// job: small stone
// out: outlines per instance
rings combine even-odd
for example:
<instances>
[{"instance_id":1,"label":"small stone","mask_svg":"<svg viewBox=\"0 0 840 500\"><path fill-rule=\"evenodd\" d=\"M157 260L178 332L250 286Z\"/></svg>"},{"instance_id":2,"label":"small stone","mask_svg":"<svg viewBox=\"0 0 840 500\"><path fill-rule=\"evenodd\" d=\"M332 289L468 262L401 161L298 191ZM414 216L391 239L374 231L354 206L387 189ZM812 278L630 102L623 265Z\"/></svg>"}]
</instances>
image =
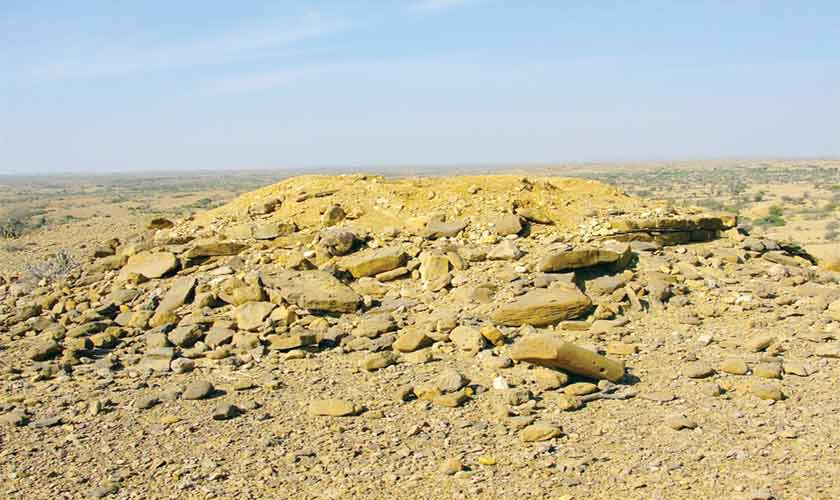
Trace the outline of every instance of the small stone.
<instances>
[{"instance_id":1,"label":"small stone","mask_svg":"<svg viewBox=\"0 0 840 500\"><path fill-rule=\"evenodd\" d=\"M458 326L450 332L449 339L461 350L473 354L475 354L485 347L486 340L479 330L475 328L467 326Z\"/></svg>"},{"instance_id":2,"label":"small stone","mask_svg":"<svg viewBox=\"0 0 840 500\"><path fill-rule=\"evenodd\" d=\"M495 458L489 455L482 455L478 457L477 461L480 465L491 466L496 465L497 462Z\"/></svg>"},{"instance_id":3,"label":"small stone","mask_svg":"<svg viewBox=\"0 0 840 500\"><path fill-rule=\"evenodd\" d=\"M240 411L235 405L229 403L221 402L214 407L212 414L212 419L217 421L226 420L233 418L239 415Z\"/></svg>"},{"instance_id":4,"label":"small stone","mask_svg":"<svg viewBox=\"0 0 840 500\"><path fill-rule=\"evenodd\" d=\"M149 409L156 405L160 402L159 398L156 396L145 396L136 400L135 405L136 409Z\"/></svg>"},{"instance_id":5,"label":"small stone","mask_svg":"<svg viewBox=\"0 0 840 500\"><path fill-rule=\"evenodd\" d=\"M700 392L705 395L709 396L714 397L720 396L722 392L721 388L718 383L712 381L701 384L700 388Z\"/></svg>"},{"instance_id":6,"label":"small stone","mask_svg":"<svg viewBox=\"0 0 840 500\"><path fill-rule=\"evenodd\" d=\"M776 386L769 383L761 382L755 382L750 387L750 392L754 395L762 399L779 401L784 399L784 395L781 390L781 389Z\"/></svg>"},{"instance_id":7,"label":"small stone","mask_svg":"<svg viewBox=\"0 0 840 500\"><path fill-rule=\"evenodd\" d=\"M435 380L434 386L442 392L453 392L457 391L466 385L468 381L462 374L453 368L444 368Z\"/></svg>"},{"instance_id":8,"label":"small stone","mask_svg":"<svg viewBox=\"0 0 840 500\"><path fill-rule=\"evenodd\" d=\"M811 366L807 364L801 362L791 361L785 360L782 365L783 370L785 374L789 374L798 376L805 377L809 376L815 372L815 369Z\"/></svg>"},{"instance_id":9,"label":"small stone","mask_svg":"<svg viewBox=\"0 0 840 500\"><path fill-rule=\"evenodd\" d=\"M598 386L592 383L584 382L577 383L571 384L564 388L563 392L568 395L577 396L581 396L594 393L598 391Z\"/></svg>"},{"instance_id":10,"label":"small stone","mask_svg":"<svg viewBox=\"0 0 840 500\"><path fill-rule=\"evenodd\" d=\"M768 335L761 335L754 337L747 342L746 347L750 352L758 352L762 351L766 349L775 341L775 337L772 335L766 334Z\"/></svg>"},{"instance_id":11,"label":"small stone","mask_svg":"<svg viewBox=\"0 0 840 500\"><path fill-rule=\"evenodd\" d=\"M462 470L463 466L460 459L456 457L453 457L446 460L440 464L438 468L438 472L444 475L453 475Z\"/></svg>"},{"instance_id":12,"label":"small stone","mask_svg":"<svg viewBox=\"0 0 840 500\"><path fill-rule=\"evenodd\" d=\"M548 368L537 367L532 371L532 375L539 388L543 390L551 390L559 388L567 384L570 379L566 373Z\"/></svg>"},{"instance_id":13,"label":"small stone","mask_svg":"<svg viewBox=\"0 0 840 500\"><path fill-rule=\"evenodd\" d=\"M359 411L357 407L351 403L344 400L336 399L323 399L311 402L309 408L309 414L317 416L332 416L334 417L349 416L355 415Z\"/></svg>"},{"instance_id":14,"label":"small stone","mask_svg":"<svg viewBox=\"0 0 840 500\"><path fill-rule=\"evenodd\" d=\"M721 371L729 374L738 375L745 375L748 373L749 369L745 362L741 359L737 358L728 358L721 363L720 368Z\"/></svg>"},{"instance_id":15,"label":"small stone","mask_svg":"<svg viewBox=\"0 0 840 500\"><path fill-rule=\"evenodd\" d=\"M715 373L714 369L704 362L700 361L695 361L693 362L689 362L684 365L682 372L686 377L696 379L709 377Z\"/></svg>"},{"instance_id":16,"label":"small stone","mask_svg":"<svg viewBox=\"0 0 840 500\"><path fill-rule=\"evenodd\" d=\"M398 337L392 346L395 351L406 353L416 351L423 348L429 347L434 341L421 330L417 328L413 328L408 330Z\"/></svg>"},{"instance_id":17,"label":"small stone","mask_svg":"<svg viewBox=\"0 0 840 500\"><path fill-rule=\"evenodd\" d=\"M28 423L29 419L25 412L19 410L15 410L10 412L0 415L0 425L18 427L24 426Z\"/></svg>"},{"instance_id":18,"label":"small stone","mask_svg":"<svg viewBox=\"0 0 840 500\"><path fill-rule=\"evenodd\" d=\"M656 391L644 392L639 395L640 398L662 403L673 401L676 397L672 391L663 390L661 391Z\"/></svg>"},{"instance_id":19,"label":"small stone","mask_svg":"<svg viewBox=\"0 0 840 500\"><path fill-rule=\"evenodd\" d=\"M189 400L197 400L207 398L214 390L214 386L209 382L204 380L200 380L191 383L187 386L182 395L182 399Z\"/></svg>"},{"instance_id":20,"label":"small stone","mask_svg":"<svg viewBox=\"0 0 840 500\"><path fill-rule=\"evenodd\" d=\"M193 370L195 366L195 361L191 359L187 358L177 358L171 362L170 366L172 371L177 374L187 373Z\"/></svg>"},{"instance_id":21,"label":"small stone","mask_svg":"<svg viewBox=\"0 0 840 500\"><path fill-rule=\"evenodd\" d=\"M466 388L458 391L446 394L443 394L433 398L432 401L435 405L453 408L460 406L469 400Z\"/></svg>"},{"instance_id":22,"label":"small stone","mask_svg":"<svg viewBox=\"0 0 840 500\"><path fill-rule=\"evenodd\" d=\"M554 438L560 436L562 432L560 428L554 425L543 423L536 423L526 427L520 431L519 436L523 442L535 442L546 441Z\"/></svg>"},{"instance_id":23,"label":"small stone","mask_svg":"<svg viewBox=\"0 0 840 500\"><path fill-rule=\"evenodd\" d=\"M59 344L53 340L44 340L38 342L31 347L27 357L34 361L44 361L52 358L56 356L61 352L61 348Z\"/></svg>"},{"instance_id":24,"label":"small stone","mask_svg":"<svg viewBox=\"0 0 840 500\"><path fill-rule=\"evenodd\" d=\"M396 363L396 355L390 351L384 351L371 354L363 359L359 366L366 371L373 371L381 369Z\"/></svg>"},{"instance_id":25,"label":"small stone","mask_svg":"<svg viewBox=\"0 0 840 500\"><path fill-rule=\"evenodd\" d=\"M686 416L681 414L677 414L669 416L665 420L665 424L672 429L677 430L690 429L694 429L698 426L697 423L690 419Z\"/></svg>"},{"instance_id":26,"label":"small stone","mask_svg":"<svg viewBox=\"0 0 840 500\"><path fill-rule=\"evenodd\" d=\"M499 330L499 329L492 325L486 325L479 330L479 331L482 336L489 342L495 346L500 346L504 345L506 339L504 333Z\"/></svg>"},{"instance_id":27,"label":"small stone","mask_svg":"<svg viewBox=\"0 0 840 500\"><path fill-rule=\"evenodd\" d=\"M627 356L635 354L637 352L637 348L634 344L630 344L623 342L608 342L606 349L607 354L612 355Z\"/></svg>"},{"instance_id":28,"label":"small stone","mask_svg":"<svg viewBox=\"0 0 840 500\"><path fill-rule=\"evenodd\" d=\"M763 378L772 379L782 379L782 366L777 363L760 363L753 368L753 375Z\"/></svg>"}]
</instances>

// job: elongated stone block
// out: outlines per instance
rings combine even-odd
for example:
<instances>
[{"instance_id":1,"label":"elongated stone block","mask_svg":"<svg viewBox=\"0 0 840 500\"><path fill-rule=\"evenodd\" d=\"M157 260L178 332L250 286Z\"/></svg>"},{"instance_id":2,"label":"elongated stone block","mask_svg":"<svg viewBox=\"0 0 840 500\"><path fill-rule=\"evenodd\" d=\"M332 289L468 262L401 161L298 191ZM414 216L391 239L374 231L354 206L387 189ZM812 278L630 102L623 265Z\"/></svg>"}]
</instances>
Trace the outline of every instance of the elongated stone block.
<instances>
[{"instance_id":1,"label":"elongated stone block","mask_svg":"<svg viewBox=\"0 0 840 500\"><path fill-rule=\"evenodd\" d=\"M543 334L527 336L523 338L512 347L510 355L513 360L523 361L542 366L556 368L583 376L596 379L605 379L616 382L624 376L624 364L573 344L564 341L556 336Z\"/></svg>"}]
</instances>

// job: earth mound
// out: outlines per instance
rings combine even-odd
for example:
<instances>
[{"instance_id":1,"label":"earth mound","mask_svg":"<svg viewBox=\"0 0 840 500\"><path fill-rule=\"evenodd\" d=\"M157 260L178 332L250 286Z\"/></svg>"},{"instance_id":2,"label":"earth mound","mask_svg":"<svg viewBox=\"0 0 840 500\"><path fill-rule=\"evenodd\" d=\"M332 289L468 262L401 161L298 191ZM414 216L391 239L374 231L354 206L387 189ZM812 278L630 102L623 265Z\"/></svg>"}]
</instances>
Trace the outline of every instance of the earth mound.
<instances>
[{"instance_id":1,"label":"earth mound","mask_svg":"<svg viewBox=\"0 0 840 500\"><path fill-rule=\"evenodd\" d=\"M155 218L141 235L91 250L82 267L33 283L15 275L0 281L0 360L3 364L0 427L5 462L18 467L0 483L13 496L48 497L60 491L73 495L165 497L252 496L406 498L422 488L429 498L542 496L597 497L635 496L720 497L721 491L744 493L747 498L771 498L777 493L818 493L839 486L830 462L792 453L798 447L818 451L838 439L832 387L840 351L835 335L840 309L837 274L818 269L799 247L740 233L736 216L651 204L594 181L548 177L497 176L400 179L352 175L296 177L245 195L227 205L179 222ZM823 416L806 424L798 420L804 413ZM771 475L779 460L788 466Z\"/></svg>"}]
</instances>

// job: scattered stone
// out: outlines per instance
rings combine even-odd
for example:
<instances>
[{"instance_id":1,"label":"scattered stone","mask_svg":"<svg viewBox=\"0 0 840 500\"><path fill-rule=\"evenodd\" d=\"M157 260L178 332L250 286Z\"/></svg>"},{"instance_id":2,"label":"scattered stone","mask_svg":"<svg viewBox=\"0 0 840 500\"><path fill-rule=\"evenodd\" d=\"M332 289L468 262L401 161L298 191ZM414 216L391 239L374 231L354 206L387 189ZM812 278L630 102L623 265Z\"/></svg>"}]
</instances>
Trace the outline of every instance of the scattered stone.
<instances>
[{"instance_id":1,"label":"scattered stone","mask_svg":"<svg viewBox=\"0 0 840 500\"><path fill-rule=\"evenodd\" d=\"M689 362L684 365L682 372L686 377L696 379L705 378L714 375L715 372L713 368L704 362L700 361L696 361L692 362Z\"/></svg>"},{"instance_id":2,"label":"scattered stone","mask_svg":"<svg viewBox=\"0 0 840 500\"><path fill-rule=\"evenodd\" d=\"M545 423L536 423L527 426L520 431L519 436L523 442L537 442L550 440L561 435L562 431L559 427Z\"/></svg>"},{"instance_id":3,"label":"scattered stone","mask_svg":"<svg viewBox=\"0 0 840 500\"><path fill-rule=\"evenodd\" d=\"M205 399L213 393L215 387L209 382L204 380L200 380L191 383L187 386L182 395L182 399L189 400L194 400Z\"/></svg>"},{"instance_id":4,"label":"scattered stone","mask_svg":"<svg viewBox=\"0 0 840 500\"><path fill-rule=\"evenodd\" d=\"M698 424L686 416L682 414L675 414L671 415L665 419L665 425L674 430L693 429L697 428Z\"/></svg>"},{"instance_id":5,"label":"scattered stone","mask_svg":"<svg viewBox=\"0 0 840 500\"><path fill-rule=\"evenodd\" d=\"M527 336L517 342L510 351L511 358L516 361L525 361L530 363L559 369L594 379L605 379L616 382L624 376L624 364L602 356L596 353L564 341L556 336L548 334Z\"/></svg>"},{"instance_id":6,"label":"scattered stone","mask_svg":"<svg viewBox=\"0 0 840 500\"><path fill-rule=\"evenodd\" d=\"M736 358L729 358L724 360L720 366L720 370L725 373L736 375L745 375L750 371L747 365L742 359Z\"/></svg>"},{"instance_id":7,"label":"scattered stone","mask_svg":"<svg viewBox=\"0 0 840 500\"><path fill-rule=\"evenodd\" d=\"M535 289L509 303L501 305L490 318L496 323L509 326L520 326L525 324L537 327L552 325L564 320L578 317L591 306L591 300L578 290L562 289Z\"/></svg>"},{"instance_id":8,"label":"scattered stone","mask_svg":"<svg viewBox=\"0 0 840 500\"><path fill-rule=\"evenodd\" d=\"M235 417L239 415L241 411L239 408L232 404L223 402L219 402L214 408L212 412L212 419L218 421L227 420Z\"/></svg>"},{"instance_id":9,"label":"scattered stone","mask_svg":"<svg viewBox=\"0 0 840 500\"><path fill-rule=\"evenodd\" d=\"M350 416L357 414L359 410L356 406L349 402L338 399L325 399L321 400L317 400L310 403L309 410L310 414L317 416L331 416L335 417Z\"/></svg>"},{"instance_id":10,"label":"scattered stone","mask_svg":"<svg viewBox=\"0 0 840 500\"><path fill-rule=\"evenodd\" d=\"M781 390L781 389L776 386L769 383L761 382L755 382L750 387L750 392L754 395L762 399L779 401L784 399L784 395Z\"/></svg>"}]
</instances>

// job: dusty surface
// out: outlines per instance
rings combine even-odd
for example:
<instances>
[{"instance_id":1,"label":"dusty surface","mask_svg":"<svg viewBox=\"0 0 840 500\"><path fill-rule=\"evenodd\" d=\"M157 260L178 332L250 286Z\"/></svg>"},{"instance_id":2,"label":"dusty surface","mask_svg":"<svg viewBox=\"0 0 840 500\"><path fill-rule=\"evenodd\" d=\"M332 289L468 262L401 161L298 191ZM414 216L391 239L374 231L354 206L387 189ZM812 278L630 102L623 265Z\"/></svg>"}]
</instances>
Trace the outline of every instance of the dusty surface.
<instances>
[{"instance_id":1,"label":"dusty surface","mask_svg":"<svg viewBox=\"0 0 840 500\"><path fill-rule=\"evenodd\" d=\"M579 267L572 283L569 274L536 271L547 253L603 244L610 221L631 217L668 219L696 211L666 209L593 181L514 176L388 181L371 177L298 177L244 196L224 207L114 245L117 256L152 248L181 256L179 272L146 281L101 268L102 258L84 259L84 267L41 287L7 273L0 288L0 490L5 498L496 498L835 498L839 490L837 444L840 440L840 404L835 387L840 368L837 326L840 315L838 276L775 248L774 242L728 233L713 241L673 246L634 245L630 262ZM570 411L564 387L548 388L535 379L547 369L508 359L512 348L521 338L546 332L625 363L626 375L614 390L628 399L590 401ZM250 333L238 329L232 290L246 290L257 272L270 276L309 264L328 271L359 294L359 307L350 314L307 310L261 279L262 301L295 312L292 323L268 318ZM497 326L504 338L498 345L453 333L455 328L494 327L490 317L498 307L545 285L580 287L599 307L544 328ZM404 276L356 279L341 270L345 259L396 246L406 252ZM195 292L158 326L122 323L146 310L151 313L179 277L196 277ZM171 346L165 333L200 319L200 344L211 344L210 324L238 335L206 350ZM324 247L325 215L335 205L347 215L334 226L353 232L357 240L345 256ZM425 398L422 388L455 369L468 385L442 392L462 396L452 408L443 399ZM296 231L265 240L231 236L231 230L268 223L295 222ZM502 218L522 208L540 209L549 219L541 223L520 219L524 229L508 236L496 236ZM208 241L242 242L239 255L185 260L191 249ZM192 358L196 368L183 374L148 363L158 344L170 346L175 360ZM77 333L95 322L115 335L115 344L78 346ZM311 404L334 397L355 406L352 416L313 416ZM422 234L438 218L468 221L465 229L450 237L431 239ZM418 353L395 353L393 340L416 329L431 337ZM216 390L206 399L185 399L184 388L196 381L210 381ZM527 443L525 426L533 422L557 431L550 439ZM362 335L363 321L390 315L393 330ZM315 344L277 349L275 341L312 334ZM282 196L283 201L268 214L248 214L253 204ZM466 263L433 268L430 258L456 252ZM33 348L54 338L59 350L33 360ZM238 407L234 418L215 420L213 414L222 402ZM375 355L395 362L381 369L366 370ZM115 295L137 289L137 295L114 308ZM25 320L26 306L45 302L52 303ZM83 330L80 337L100 343L102 332ZM727 374L737 364L746 365L745 375ZM477 257L500 249L500 261ZM566 385L590 381L572 374Z\"/></svg>"}]
</instances>

